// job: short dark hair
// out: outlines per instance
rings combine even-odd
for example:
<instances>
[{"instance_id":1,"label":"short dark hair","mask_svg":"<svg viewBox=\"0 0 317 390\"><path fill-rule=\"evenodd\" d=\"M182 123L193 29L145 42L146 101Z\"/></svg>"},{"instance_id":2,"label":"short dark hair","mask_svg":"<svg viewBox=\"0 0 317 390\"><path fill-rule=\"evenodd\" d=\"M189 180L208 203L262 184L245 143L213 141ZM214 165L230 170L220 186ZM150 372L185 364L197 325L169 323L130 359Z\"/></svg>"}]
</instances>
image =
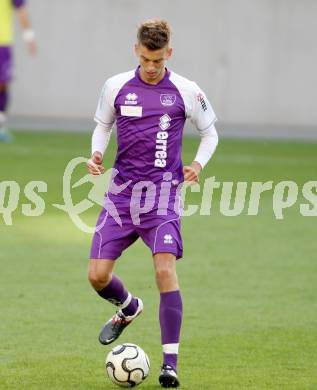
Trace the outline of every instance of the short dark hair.
<instances>
[{"instance_id":1,"label":"short dark hair","mask_svg":"<svg viewBox=\"0 0 317 390\"><path fill-rule=\"evenodd\" d=\"M150 20L144 22L139 26L137 36L138 42L150 50L156 50L161 49L169 45L171 33L171 29L167 21L160 19L154 19Z\"/></svg>"}]
</instances>

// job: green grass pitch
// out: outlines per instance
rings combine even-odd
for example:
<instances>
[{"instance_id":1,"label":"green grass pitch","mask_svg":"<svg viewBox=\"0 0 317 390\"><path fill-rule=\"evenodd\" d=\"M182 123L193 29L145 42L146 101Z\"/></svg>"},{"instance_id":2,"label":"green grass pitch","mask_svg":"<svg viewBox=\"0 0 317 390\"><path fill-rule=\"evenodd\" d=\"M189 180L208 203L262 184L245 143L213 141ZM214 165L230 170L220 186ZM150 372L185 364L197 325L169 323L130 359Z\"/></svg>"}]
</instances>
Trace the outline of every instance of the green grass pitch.
<instances>
[{"instance_id":1,"label":"green grass pitch","mask_svg":"<svg viewBox=\"0 0 317 390\"><path fill-rule=\"evenodd\" d=\"M184 258L177 264L184 302L184 316L179 364L180 381L184 390L242 390L246 389L317 390L317 217L304 217L299 213L300 196L297 203L286 211L284 220L275 220L272 208L272 191L263 195L258 216L248 216L245 209L239 217L225 217L219 211L220 190L215 190L211 216L194 216L183 219ZM6 226L0 214L0 295L1 307L0 330L0 390L92 390L115 389L104 374L104 358L110 348L99 345L97 336L103 323L114 311L113 307L98 297L89 285L86 274L91 235L79 231L65 213L53 207L52 203L62 203L62 179L65 166L73 157L89 155L90 138L88 134L16 132L13 144L0 144L0 181L15 180L21 188L18 209L12 214L13 226ZM317 180L317 144L296 142L231 140L222 139L212 161L205 170L203 177L215 176L218 181L272 181L293 180L300 187L308 180ZM120 342L133 342L143 347L151 360L150 376L140 387L146 389L157 389L161 352L158 317L158 293L156 289L150 252L140 240L118 260L117 271L129 289L144 300L145 312L121 335ZM26 217L21 213L23 203L28 203L23 191L26 184L32 180L47 181L48 191L41 195L47 206L41 217ZM198 139L185 138L183 159L186 164L193 159ZM95 206L82 217L93 226L99 208ZM108 167L113 161L116 145L112 141L105 163ZM76 199L84 199L89 189L89 184L77 188ZM193 203L200 201L200 194L192 194L187 198ZM83 175L86 169L82 165L77 175Z\"/></svg>"}]
</instances>

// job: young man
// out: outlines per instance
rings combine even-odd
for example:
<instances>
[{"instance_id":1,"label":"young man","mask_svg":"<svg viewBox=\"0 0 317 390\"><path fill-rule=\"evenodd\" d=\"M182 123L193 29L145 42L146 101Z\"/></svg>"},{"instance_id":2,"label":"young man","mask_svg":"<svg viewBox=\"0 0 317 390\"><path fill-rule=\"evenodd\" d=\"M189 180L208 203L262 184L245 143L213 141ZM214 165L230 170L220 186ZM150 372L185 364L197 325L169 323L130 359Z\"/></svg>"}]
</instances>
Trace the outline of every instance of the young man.
<instances>
[{"instance_id":1,"label":"young man","mask_svg":"<svg viewBox=\"0 0 317 390\"><path fill-rule=\"evenodd\" d=\"M21 26L23 30L23 38L28 45L28 47L30 54L35 54L36 50L35 37L26 11L25 0L0 0L0 141L10 141L11 137L6 128L6 113L8 104L9 92L9 84L12 78L12 45L13 41L12 14L13 9L15 8Z\"/></svg>"},{"instance_id":2,"label":"young man","mask_svg":"<svg viewBox=\"0 0 317 390\"><path fill-rule=\"evenodd\" d=\"M179 187L183 181L198 181L199 174L216 149L218 138L214 125L216 118L211 106L203 93L196 84L168 70L165 66L172 53L170 45L170 28L165 20L152 20L144 23L139 27L135 49L139 62L139 67L135 70L116 75L107 80L103 88L95 116L97 124L92 137L92 156L88 163L88 169L91 174L98 175L105 171L102 165L103 155L108 143L112 127L116 120L118 149L114 167L116 172L106 198L105 207L100 214L92 244L89 266L89 279L96 292L103 298L118 306L119 310L105 325L99 336L99 341L103 344L109 344L118 338L125 327L142 312L143 302L126 290L123 283L113 272L116 260L124 250L140 237L152 251L157 285L160 292L160 304L159 317L163 350L163 363L159 379L162 387L178 387L177 362L182 315L182 301L176 271L176 260L182 257L182 243L180 231L180 215L178 207L179 195ZM200 134L201 141L195 160L188 166L182 167L181 152L183 128L186 118L190 118Z\"/></svg>"}]
</instances>

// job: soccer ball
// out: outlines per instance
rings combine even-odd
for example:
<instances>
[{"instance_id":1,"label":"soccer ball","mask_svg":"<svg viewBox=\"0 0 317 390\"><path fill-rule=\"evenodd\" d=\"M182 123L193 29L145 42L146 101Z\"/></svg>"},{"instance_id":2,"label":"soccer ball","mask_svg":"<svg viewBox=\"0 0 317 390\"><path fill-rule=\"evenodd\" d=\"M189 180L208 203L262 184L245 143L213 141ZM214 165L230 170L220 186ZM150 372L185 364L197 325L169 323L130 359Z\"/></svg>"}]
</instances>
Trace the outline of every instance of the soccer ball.
<instances>
[{"instance_id":1,"label":"soccer ball","mask_svg":"<svg viewBox=\"0 0 317 390\"><path fill-rule=\"evenodd\" d=\"M142 348L134 344L127 343L118 345L110 351L106 358L106 371L112 382L122 387L133 387L140 384L148 376L150 367L149 358Z\"/></svg>"}]
</instances>

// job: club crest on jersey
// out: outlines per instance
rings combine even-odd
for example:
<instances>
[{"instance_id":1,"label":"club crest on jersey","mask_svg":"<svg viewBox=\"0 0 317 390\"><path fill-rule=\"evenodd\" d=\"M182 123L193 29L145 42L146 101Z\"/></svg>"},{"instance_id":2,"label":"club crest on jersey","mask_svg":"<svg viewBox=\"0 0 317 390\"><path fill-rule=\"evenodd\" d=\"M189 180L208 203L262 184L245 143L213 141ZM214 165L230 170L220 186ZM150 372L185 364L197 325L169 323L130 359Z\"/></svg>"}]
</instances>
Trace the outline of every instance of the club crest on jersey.
<instances>
[{"instance_id":1,"label":"club crest on jersey","mask_svg":"<svg viewBox=\"0 0 317 390\"><path fill-rule=\"evenodd\" d=\"M134 105L138 104L137 100L138 98L137 94L133 93L128 93L125 97L126 101L125 99L125 104L128 105Z\"/></svg>"},{"instance_id":2,"label":"club crest on jersey","mask_svg":"<svg viewBox=\"0 0 317 390\"><path fill-rule=\"evenodd\" d=\"M174 94L161 94L160 97L160 101L163 106L170 106L174 105L174 104L176 100L176 95Z\"/></svg>"}]
</instances>

